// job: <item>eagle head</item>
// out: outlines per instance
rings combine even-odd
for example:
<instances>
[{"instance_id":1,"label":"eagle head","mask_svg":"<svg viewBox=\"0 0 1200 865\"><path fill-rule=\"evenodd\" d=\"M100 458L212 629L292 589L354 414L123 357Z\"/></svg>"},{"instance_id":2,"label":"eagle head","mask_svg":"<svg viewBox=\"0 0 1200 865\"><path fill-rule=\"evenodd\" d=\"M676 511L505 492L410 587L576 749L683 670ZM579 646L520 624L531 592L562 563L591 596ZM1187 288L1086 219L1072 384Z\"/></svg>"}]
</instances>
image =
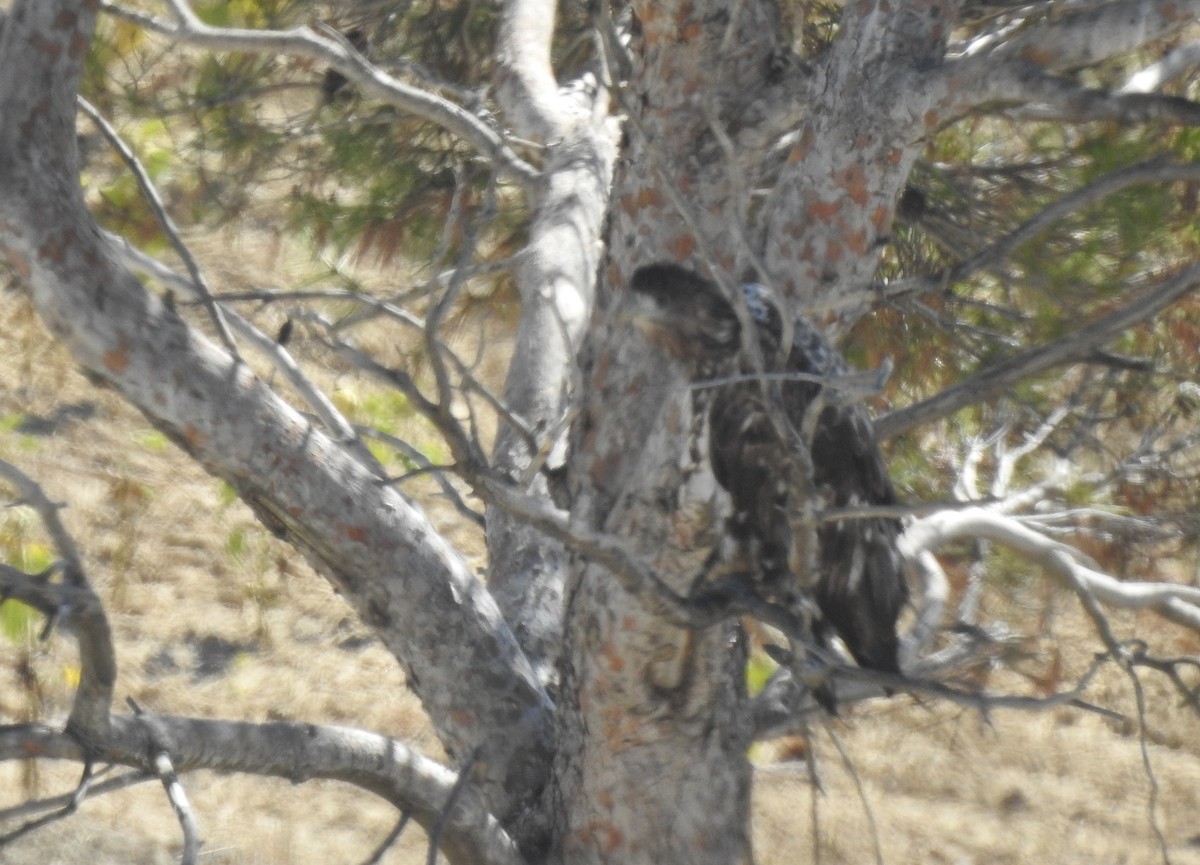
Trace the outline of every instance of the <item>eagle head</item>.
<instances>
[{"instance_id":1,"label":"eagle head","mask_svg":"<svg viewBox=\"0 0 1200 865\"><path fill-rule=\"evenodd\" d=\"M736 356L740 346L740 325L731 304L726 300L717 284L675 264L659 263L639 268L632 276L628 301L628 318L652 343L683 361L698 365L707 365Z\"/></svg>"}]
</instances>

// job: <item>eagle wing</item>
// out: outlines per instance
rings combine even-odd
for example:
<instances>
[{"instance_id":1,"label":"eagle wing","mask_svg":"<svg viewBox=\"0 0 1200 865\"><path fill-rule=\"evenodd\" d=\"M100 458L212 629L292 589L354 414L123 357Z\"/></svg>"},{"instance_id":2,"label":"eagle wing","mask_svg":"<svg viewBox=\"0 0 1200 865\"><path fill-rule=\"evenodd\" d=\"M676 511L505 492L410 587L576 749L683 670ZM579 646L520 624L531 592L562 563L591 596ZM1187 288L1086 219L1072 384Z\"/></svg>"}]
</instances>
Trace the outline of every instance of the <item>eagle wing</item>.
<instances>
[{"instance_id":1,"label":"eagle wing","mask_svg":"<svg viewBox=\"0 0 1200 865\"><path fill-rule=\"evenodd\" d=\"M851 517L822 523L818 529L819 570L814 593L820 615L817 637L839 636L860 666L899 673L896 621L909 595L897 546L901 523L895 518ZM749 382L722 389L712 408L711 458L715 476L730 493L734 509L730 532L743 544L748 544L769 587L785 576L792 538L783 466L792 456L765 412L761 384ZM782 386L783 409L796 431L805 429L809 411L821 412L812 427L811 458L814 485L828 508L849 508L895 504L896 496L867 411L859 402L839 400L834 393L821 400L824 384L791 379ZM850 371L841 355L803 318L795 319L792 344L783 371L825 377L844 375ZM747 307L758 325L764 358L776 357L780 329L777 311L761 286L747 285Z\"/></svg>"},{"instance_id":2,"label":"eagle wing","mask_svg":"<svg viewBox=\"0 0 1200 865\"><path fill-rule=\"evenodd\" d=\"M745 380L696 391L709 401L709 459L715 480L730 494L733 512L728 525L739 565L757 575L764 596L788 603L800 589L790 568L797 539L791 520L787 475L795 436L781 436L767 408L768 390L760 381ZM893 518L865 517L827 521L818 526L818 572L814 594L821 620L816 625L817 637L839 636L860 665L883 671L898 672L896 621L909 595L896 545L901 523ZM744 334L732 307L716 284L672 263L640 267L631 278L631 319L651 341L684 363L693 382L717 379L735 370ZM868 415L863 405L824 393L821 382L789 380L781 388L784 415L796 431L811 429L812 479L827 508L844 508L894 504L895 494ZM780 363L783 328L779 308L764 286L744 285L745 306L754 322L767 373L783 371L826 377L850 372L841 355L803 318L795 319L786 359ZM814 423L806 424L810 411L819 412Z\"/></svg>"}]
</instances>

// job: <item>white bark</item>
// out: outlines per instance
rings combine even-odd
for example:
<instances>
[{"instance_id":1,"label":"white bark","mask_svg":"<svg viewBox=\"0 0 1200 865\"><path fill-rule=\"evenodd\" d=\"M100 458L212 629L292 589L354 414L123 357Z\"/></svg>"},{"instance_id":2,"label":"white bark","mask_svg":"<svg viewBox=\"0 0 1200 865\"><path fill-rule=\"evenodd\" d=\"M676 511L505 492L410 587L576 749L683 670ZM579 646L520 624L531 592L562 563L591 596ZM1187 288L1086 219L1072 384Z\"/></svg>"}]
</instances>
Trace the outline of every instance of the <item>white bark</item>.
<instances>
[{"instance_id":1,"label":"white bark","mask_svg":"<svg viewBox=\"0 0 1200 865\"><path fill-rule=\"evenodd\" d=\"M903 543L906 554L915 558L960 539L987 539L1001 544L1043 565L1049 573L1073 589L1077 586L1103 604L1120 609L1151 610L1176 623L1200 631L1200 588L1167 583L1123 582L1090 566L1073 547L1042 535L1013 518L982 507L955 511L946 511L917 520L904 532Z\"/></svg>"},{"instance_id":2,"label":"white bark","mask_svg":"<svg viewBox=\"0 0 1200 865\"><path fill-rule=\"evenodd\" d=\"M502 422L495 445L494 467L545 505L551 500L547 476L541 469L561 470L575 374L575 361L594 302L596 276L602 250L598 240L607 207L617 127L608 117L606 93L597 93L593 104L582 104L560 93L551 70L549 52L555 17L554 0L519 0L508 5L499 39L498 96L520 135L545 144L542 176L530 194L534 209L529 240L516 272L521 301L521 314L504 394L506 408L524 422L524 431ZM535 526L494 506L488 510L489 587L544 684L556 682L562 623L562 596L566 564L565 549Z\"/></svg>"},{"instance_id":3,"label":"white bark","mask_svg":"<svg viewBox=\"0 0 1200 865\"><path fill-rule=\"evenodd\" d=\"M249 369L188 326L123 268L85 210L76 183L74 143L75 86L95 15L85 3L39 1L16 4L0 41L0 115L7 119L0 132L0 247L27 286L41 317L83 366L109 382L190 455L230 483L267 524L302 550L338 587L400 660L448 750L461 758L482 747L480 771L486 798L498 814L508 814L541 785L548 763L550 704L495 604L459 556L418 509L273 394Z\"/></svg>"}]
</instances>

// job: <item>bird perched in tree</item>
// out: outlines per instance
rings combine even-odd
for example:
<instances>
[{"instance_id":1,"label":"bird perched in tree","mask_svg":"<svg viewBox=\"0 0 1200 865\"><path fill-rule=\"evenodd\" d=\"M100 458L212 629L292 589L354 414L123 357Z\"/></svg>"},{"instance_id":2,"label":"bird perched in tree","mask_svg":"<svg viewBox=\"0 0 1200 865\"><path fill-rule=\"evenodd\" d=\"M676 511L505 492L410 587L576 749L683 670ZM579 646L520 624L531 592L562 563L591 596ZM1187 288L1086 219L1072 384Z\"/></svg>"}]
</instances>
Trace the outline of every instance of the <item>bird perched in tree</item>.
<instances>
[{"instance_id":1,"label":"bird perched in tree","mask_svg":"<svg viewBox=\"0 0 1200 865\"><path fill-rule=\"evenodd\" d=\"M784 469L807 430L813 484L826 509L895 504L895 494L867 412L860 402L838 398L834 388L816 381L785 379L780 387L782 415L793 430L782 437L766 405L771 390L754 377L742 358L742 329L734 309L716 284L674 264L656 264L637 269L631 280L632 294L639 299L635 319L646 337L686 365L694 382L742 369L737 381L714 384L715 395L710 402L709 458L715 478L729 492L734 509L727 530L757 568L765 592L800 585L793 553L796 532L789 517L794 505ZM860 665L885 672L899 672L896 622L909 594L896 544L900 521L883 517L852 517L822 522L817 531L819 572L811 593L821 616L814 628L819 639L837 634ZM785 330L777 303L765 286L750 284L743 287L747 309L754 324L765 373L798 373L818 377L839 377L851 372L842 357L809 322L798 316L793 323L791 347L784 353L780 344Z\"/></svg>"},{"instance_id":2,"label":"bird perched in tree","mask_svg":"<svg viewBox=\"0 0 1200 865\"><path fill-rule=\"evenodd\" d=\"M346 77L334 69L330 68L326 70L322 80L321 89L323 104L329 104L336 101L349 98L350 91L345 88L349 82ZM356 27L344 34L345 41L356 51L360 54L366 55L370 45L370 40L366 30L361 27Z\"/></svg>"}]
</instances>

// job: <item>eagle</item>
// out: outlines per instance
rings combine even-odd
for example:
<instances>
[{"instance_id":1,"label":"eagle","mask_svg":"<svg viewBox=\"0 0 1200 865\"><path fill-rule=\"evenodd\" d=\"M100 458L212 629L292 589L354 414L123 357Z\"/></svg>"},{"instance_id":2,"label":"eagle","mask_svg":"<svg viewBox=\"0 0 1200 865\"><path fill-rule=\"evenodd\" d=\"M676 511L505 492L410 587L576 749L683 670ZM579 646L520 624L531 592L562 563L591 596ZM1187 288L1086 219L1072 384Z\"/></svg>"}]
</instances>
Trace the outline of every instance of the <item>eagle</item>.
<instances>
[{"instance_id":1,"label":"eagle","mask_svg":"<svg viewBox=\"0 0 1200 865\"><path fill-rule=\"evenodd\" d=\"M839 398L835 388L820 381L851 373L840 353L803 316L793 319L788 351L781 346L785 330L778 305L767 287L752 282L742 288L764 373L788 373L777 391L792 434L782 437L767 407L770 391L750 367L738 314L717 284L673 263L657 263L636 269L630 283L638 327L647 339L684 364L692 381L715 392L709 400L709 458L714 477L730 496L733 511L726 530L740 549L749 551L764 589L799 583L791 563L794 538L783 466L795 458L795 447L808 447L813 484L826 509L847 509L896 504L896 496L868 414L860 402ZM817 572L811 593L818 611L813 634L825 643L838 636L860 666L883 672L899 673L897 620L909 596L897 542L902 527L898 519L882 516L851 517L820 522L817 532Z\"/></svg>"}]
</instances>

